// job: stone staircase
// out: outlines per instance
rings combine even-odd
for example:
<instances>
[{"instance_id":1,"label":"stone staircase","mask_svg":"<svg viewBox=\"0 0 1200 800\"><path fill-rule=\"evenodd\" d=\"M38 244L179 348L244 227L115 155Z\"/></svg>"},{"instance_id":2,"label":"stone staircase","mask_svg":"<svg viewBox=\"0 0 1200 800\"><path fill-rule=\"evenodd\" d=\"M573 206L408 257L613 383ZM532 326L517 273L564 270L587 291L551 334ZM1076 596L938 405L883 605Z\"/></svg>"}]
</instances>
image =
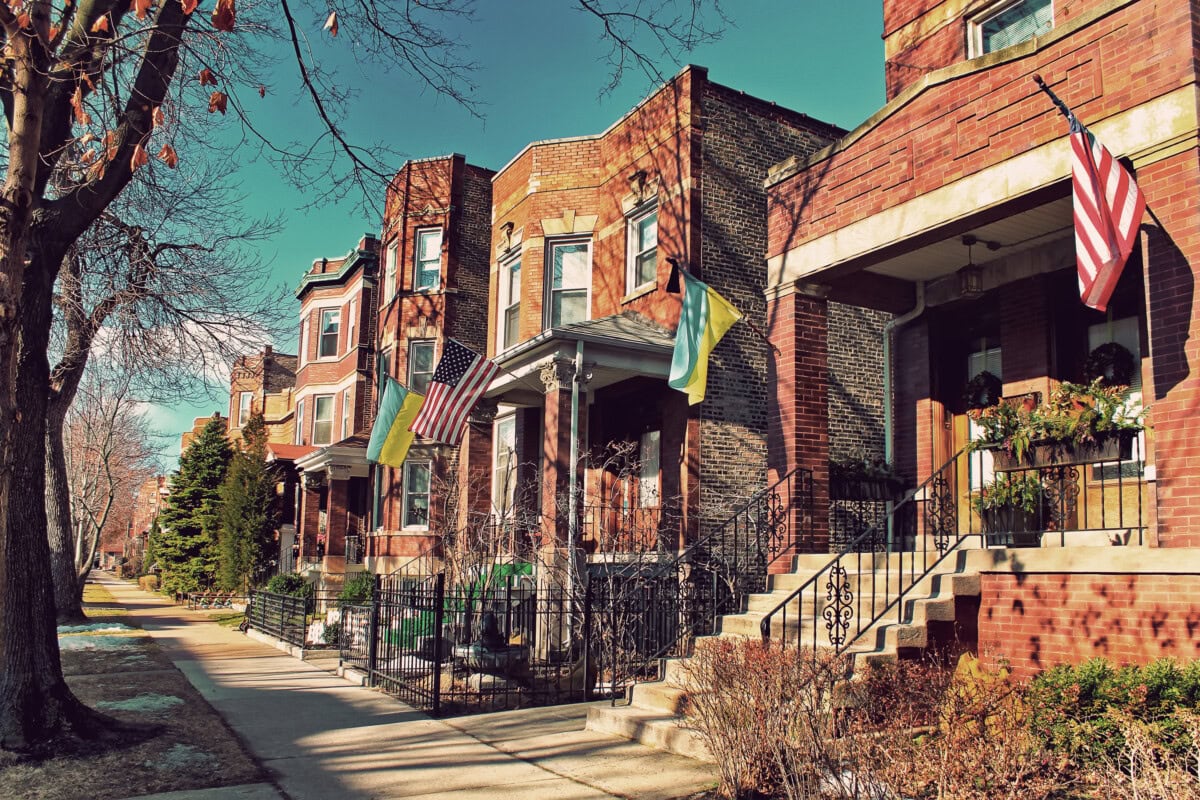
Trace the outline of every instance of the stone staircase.
<instances>
[{"instance_id":1,"label":"stone staircase","mask_svg":"<svg viewBox=\"0 0 1200 800\"><path fill-rule=\"evenodd\" d=\"M913 585L902 602L887 612L848 648L856 666L891 661L927 648L931 640L931 623L954 624L958 597L977 597L980 592L979 572L971 571L967 553L960 551ZM631 703L623 706L593 706L589 712L587 729L618 735L686 756L705 759L709 754L696 732L684 726L681 715L688 695L687 659L667 659L661 681L636 684L631 691ZM744 613L722 616L718 637L760 638L761 619L831 562L831 554L794 556L792 572L769 576L769 592L749 596ZM910 554L867 555L855 560L845 579L853 595L854 614L868 620L884 608L882 595L894 595L900 558L912 558ZM789 608L787 641L827 648L829 639L824 619ZM885 579L894 582L891 593L883 591ZM701 637L694 645L701 648L709 637Z\"/></svg>"}]
</instances>

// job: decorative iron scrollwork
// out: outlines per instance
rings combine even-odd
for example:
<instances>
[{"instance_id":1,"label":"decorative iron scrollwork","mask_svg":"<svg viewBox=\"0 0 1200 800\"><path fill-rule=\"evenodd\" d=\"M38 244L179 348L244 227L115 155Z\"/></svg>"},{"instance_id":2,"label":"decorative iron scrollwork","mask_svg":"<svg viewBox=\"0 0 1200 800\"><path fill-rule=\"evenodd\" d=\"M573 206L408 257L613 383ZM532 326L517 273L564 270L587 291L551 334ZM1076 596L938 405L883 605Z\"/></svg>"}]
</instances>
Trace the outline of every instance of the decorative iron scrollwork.
<instances>
[{"instance_id":1,"label":"decorative iron scrollwork","mask_svg":"<svg viewBox=\"0 0 1200 800\"><path fill-rule=\"evenodd\" d=\"M1049 511L1048 517L1045 521L1045 529L1062 531L1074 528L1079 491L1079 472L1075 466L1059 466L1042 470L1040 474L1044 497Z\"/></svg>"},{"instance_id":2,"label":"decorative iron scrollwork","mask_svg":"<svg viewBox=\"0 0 1200 800\"><path fill-rule=\"evenodd\" d=\"M931 535L938 553L945 553L951 544L957 540L957 503L951 483L943 470L935 474L926 487L928 499L924 506L925 532Z\"/></svg>"},{"instance_id":3,"label":"decorative iron scrollwork","mask_svg":"<svg viewBox=\"0 0 1200 800\"><path fill-rule=\"evenodd\" d=\"M826 586L826 604L823 609L822 613L831 646L840 649L846 640L853 615L853 606L854 594L851 588L847 570L838 561L830 570Z\"/></svg>"}]
</instances>

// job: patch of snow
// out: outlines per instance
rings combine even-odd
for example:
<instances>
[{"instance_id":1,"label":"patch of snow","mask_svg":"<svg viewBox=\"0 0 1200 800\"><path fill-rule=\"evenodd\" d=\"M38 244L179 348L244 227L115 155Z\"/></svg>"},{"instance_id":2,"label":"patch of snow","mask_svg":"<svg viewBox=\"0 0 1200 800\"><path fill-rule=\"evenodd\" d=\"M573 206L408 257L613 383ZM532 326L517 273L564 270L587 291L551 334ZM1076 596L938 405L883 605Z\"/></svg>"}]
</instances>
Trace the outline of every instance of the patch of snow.
<instances>
[{"instance_id":1,"label":"patch of snow","mask_svg":"<svg viewBox=\"0 0 1200 800\"><path fill-rule=\"evenodd\" d=\"M116 650L140 646L142 642L141 637L90 635L75 635L61 638L59 642L60 651Z\"/></svg>"},{"instance_id":2,"label":"patch of snow","mask_svg":"<svg viewBox=\"0 0 1200 800\"><path fill-rule=\"evenodd\" d=\"M210 754L190 745L182 744L177 744L161 756L160 760L156 762L148 761L144 762L144 766L164 771L173 771L192 767L212 765L216 759Z\"/></svg>"},{"instance_id":3,"label":"patch of snow","mask_svg":"<svg viewBox=\"0 0 1200 800\"><path fill-rule=\"evenodd\" d=\"M162 711L184 703L183 699L176 696L144 693L129 699L121 701L101 701L96 703L96 708L104 710L147 712Z\"/></svg>"},{"instance_id":4,"label":"patch of snow","mask_svg":"<svg viewBox=\"0 0 1200 800\"><path fill-rule=\"evenodd\" d=\"M74 634L87 632L94 633L112 633L135 630L129 626L118 623L91 623L83 625L58 626L57 631L59 635L68 634Z\"/></svg>"}]
</instances>

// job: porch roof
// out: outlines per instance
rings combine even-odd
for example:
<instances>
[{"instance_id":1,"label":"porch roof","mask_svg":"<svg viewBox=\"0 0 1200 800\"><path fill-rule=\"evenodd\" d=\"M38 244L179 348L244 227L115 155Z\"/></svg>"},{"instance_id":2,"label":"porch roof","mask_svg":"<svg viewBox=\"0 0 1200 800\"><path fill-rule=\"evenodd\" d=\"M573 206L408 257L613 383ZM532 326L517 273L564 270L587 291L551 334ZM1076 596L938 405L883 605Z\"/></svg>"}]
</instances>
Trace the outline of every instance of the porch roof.
<instances>
[{"instance_id":1,"label":"porch roof","mask_svg":"<svg viewBox=\"0 0 1200 800\"><path fill-rule=\"evenodd\" d=\"M359 433L327 446L316 449L311 453L296 460L297 467L305 472L330 471L332 479L342 480L352 477L369 477L369 466L366 460L366 448L370 438L365 434Z\"/></svg>"},{"instance_id":2,"label":"porch roof","mask_svg":"<svg viewBox=\"0 0 1200 800\"><path fill-rule=\"evenodd\" d=\"M307 445L297 445L273 443L267 444L267 460L270 462L293 462L310 454L317 449L315 446Z\"/></svg>"},{"instance_id":3,"label":"porch roof","mask_svg":"<svg viewBox=\"0 0 1200 800\"><path fill-rule=\"evenodd\" d=\"M646 376L667 379L674 345L674 335L637 314L625 313L550 328L496 357L495 361L505 370L489 386L484 396L519 405L539 405L545 391L540 375L542 369L557 362L574 361L577 343L582 343L585 368L590 375L588 389L593 390L637 376Z\"/></svg>"}]
</instances>

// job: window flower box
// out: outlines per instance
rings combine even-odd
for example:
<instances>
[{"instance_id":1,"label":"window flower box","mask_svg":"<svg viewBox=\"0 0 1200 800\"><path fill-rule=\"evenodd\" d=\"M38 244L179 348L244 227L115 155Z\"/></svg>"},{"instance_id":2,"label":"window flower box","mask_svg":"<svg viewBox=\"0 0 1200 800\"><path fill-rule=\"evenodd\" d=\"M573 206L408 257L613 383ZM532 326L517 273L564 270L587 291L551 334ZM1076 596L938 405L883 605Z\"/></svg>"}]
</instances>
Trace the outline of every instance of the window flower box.
<instances>
[{"instance_id":1,"label":"window flower box","mask_svg":"<svg viewBox=\"0 0 1200 800\"><path fill-rule=\"evenodd\" d=\"M1023 459L1018 459L1015 454L998 444L985 445L981 449L992 451L994 468L998 471L1009 471L1028 468L1078 465L1129 460L1132 456L1132 442L1137 433L1132 431L1121 431L1098 435L1094 441L1084 442L1043 440L1031 442Z\"/></svg>"}]
</instances>

